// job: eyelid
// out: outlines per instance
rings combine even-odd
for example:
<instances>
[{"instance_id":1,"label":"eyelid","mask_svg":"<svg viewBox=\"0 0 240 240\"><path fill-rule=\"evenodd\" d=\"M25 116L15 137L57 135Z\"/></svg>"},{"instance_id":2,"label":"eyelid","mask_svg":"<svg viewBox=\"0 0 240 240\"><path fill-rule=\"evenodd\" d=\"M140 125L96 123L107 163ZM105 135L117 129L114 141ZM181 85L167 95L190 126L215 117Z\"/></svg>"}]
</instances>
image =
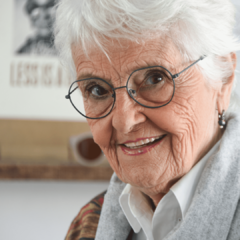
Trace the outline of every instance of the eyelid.
<instances>
[{"instance_id":1,"label":"eyelid","mask_svg":"<svg viewBox=\"0 0 240 240\"><path fill-rule=\"evenodd\" d=\"M145 77L148 77L155 73L161 73L160 70L155 69L151 69L147 71L145 75Z\"/></svg>"},{"instance_id":2,"label":"eyelid","mask_svg":"<svg viewBox=\"0 0 240 240\"><path fill-rule=\"evenodd\" d=\"M92 82L88 84L87 83L84 87L84 90L88 90L93 87L97 85L93 82Z\"/></svg>"},{"instance_id":3,"label":"eyelid","mask_svg":"<svg viewBox=\"0 0 240 240\"><path fill-rule=\"evenodd\" d=\"M171 79L169 74L165 73L164 69L153 69L149 71L147 71L147 73L144 77L144 78L151 77L151 75L156 74L162 74L164 78L165 76L167 79Z\"/></svg>"}]
</instances>

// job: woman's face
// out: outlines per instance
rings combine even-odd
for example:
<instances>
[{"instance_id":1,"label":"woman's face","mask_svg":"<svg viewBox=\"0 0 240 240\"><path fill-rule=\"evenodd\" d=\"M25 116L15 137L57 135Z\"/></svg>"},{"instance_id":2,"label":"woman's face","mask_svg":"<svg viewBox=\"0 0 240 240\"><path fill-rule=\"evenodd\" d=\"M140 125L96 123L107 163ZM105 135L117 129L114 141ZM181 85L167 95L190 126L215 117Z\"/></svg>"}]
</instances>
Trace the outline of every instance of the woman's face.
<instances>
[{"instance_id":1,"label":"woman's face","mask_svg":"<svg viewBox=\"0 0 240 240\"><path fill-rule=\"evenodd\" d=\"M152 198L156 204L176 181L189 171L214 144L219 137L219 133L217 124L218 118L217 103L219 90L209 87L196 65L179 76L175 81L176 87L174 97L168 105L155 109L144 108L131 99L125 88L116 90L116 101L115 106L110 115L102 119L94 120L88 120L95 142L101 147L111 166L120 179L125 182L137 187L143 192ZM173 74L178 73L191 63L184 63L178 50L170 40L154 40L146 41L144 45L128 42L122 43L120 47L117 42L113 47L109 47L108 51L111 63L100 50L94 50L86 57L79 47L74 47L72 51L77 73L78 79L94 76L110 81L114 88L126 85L127 80L131 72L139 68L160 65L166 68ZM131 147L135 145L143 145L135 149ZM156 137L161 139L151 143Z\"/></svg>"}]
</instances>

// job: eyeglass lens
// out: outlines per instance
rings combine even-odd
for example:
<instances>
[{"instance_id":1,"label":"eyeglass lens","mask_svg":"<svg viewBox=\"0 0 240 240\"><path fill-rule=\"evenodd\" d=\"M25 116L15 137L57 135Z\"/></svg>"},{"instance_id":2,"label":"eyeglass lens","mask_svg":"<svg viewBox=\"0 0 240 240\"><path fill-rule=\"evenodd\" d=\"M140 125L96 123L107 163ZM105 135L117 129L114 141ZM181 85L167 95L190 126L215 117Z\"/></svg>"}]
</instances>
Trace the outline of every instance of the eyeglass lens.
<instances>
[{"instance_id":1,"label":"eyeglass lens","mask_svg":"<svg viewBox=\"0 0 240 240\"><path fill-rule=\"evenodd\" d=\"M134 100L140 104L147 107L160 107L170 102L173 96L174 92L174 84L171 73L163 67L157 66L155 67L150 67L134 71L130 76L127 82L127 88L129 93ZM100 79L94 79L90 79L77 81L71 86L70 92L77 87L77 89L71 93L71 100L73 105L80 113L86 117L93 118L100 118L106 116L112 110L116 95L113 88L110 84Z\"/></svg>"},{"instance_id":2,"label":"eyeglass lens","mask_svg":"<svg viewBox=\"0 0 240 240\"><path fill-rule=\"evenodd\" d=\"M136 101L142 105L148 107L160 107L168 103L171 99L173 95L174 91L174 85L173 81L172 76L166 69L159 66L155 67L151 67L138 70L132 73L128 81L127 86L132 97Z\"/></svg>"},{"instance_id":3,"label":"eyeglass lens","mask_svg":"<svg viewBox=\"0 0 240 240\"><path fill-rule=\"evenodd\" d=\"M108 114L113 106L114 102L114 91L112 87L104 81L100 79L96 79L92 78L94 79L81 80L74 83L71 88L70 93L73 89L78 88L73 92L71 94L71 99L72 103L79 112L86 117L93 118L100 118Z\"/></svg>"}]
</instances>

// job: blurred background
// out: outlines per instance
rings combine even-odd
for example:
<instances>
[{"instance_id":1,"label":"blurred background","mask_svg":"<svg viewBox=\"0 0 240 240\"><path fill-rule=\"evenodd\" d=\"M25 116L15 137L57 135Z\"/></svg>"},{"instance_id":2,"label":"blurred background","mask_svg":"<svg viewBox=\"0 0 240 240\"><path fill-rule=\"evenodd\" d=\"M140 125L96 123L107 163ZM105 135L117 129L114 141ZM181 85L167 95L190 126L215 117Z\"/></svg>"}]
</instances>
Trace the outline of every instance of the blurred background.
<instances>
[{"instance_id":1,"label":"blurred background","mask_svg":"<svg viewBox=\"0 0 240 240\"><path fill-rule=\"evenodd\" d=\"M62 67L57 59L53 41L52 29L55 15L55 0L10 0L6 1L0 0L0 7L0 62L0 213L0 239L9 240L16 239L23 240L58 240L64 238L71 222L82 206L99 193L107 189L108 184L112 171L100 149L94 143L86 121L73 108L65 98L70 84L73 80ZM237 21L235 32L240 38L240 0L232 0L237 8ZM237 90L240 94L240 84L237 82ZM240 60L240 52L237 56ZM237 69L240 70L239 63Z\"/></svg>"}]
</instances>

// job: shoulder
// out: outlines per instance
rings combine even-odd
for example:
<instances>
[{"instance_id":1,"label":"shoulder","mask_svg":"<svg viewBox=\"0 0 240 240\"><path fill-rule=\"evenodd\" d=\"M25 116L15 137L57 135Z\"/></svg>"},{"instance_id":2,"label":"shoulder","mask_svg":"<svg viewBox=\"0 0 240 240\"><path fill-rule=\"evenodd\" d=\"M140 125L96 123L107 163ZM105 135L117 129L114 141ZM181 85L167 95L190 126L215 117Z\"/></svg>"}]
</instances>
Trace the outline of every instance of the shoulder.
<instances>
[{"instance_id":1,"label":"shoulder","mask_svg":"<svg viewBox=\"0 0 240 240\"><path fill-rule=\"evenodd\" d=\"M104 199L105 191L94 198L82 208L71 224L67 234L65 240L85 240L83 239L93 240L95 237L96 232L100 215Z\"/></svg>"}]
</instances>

